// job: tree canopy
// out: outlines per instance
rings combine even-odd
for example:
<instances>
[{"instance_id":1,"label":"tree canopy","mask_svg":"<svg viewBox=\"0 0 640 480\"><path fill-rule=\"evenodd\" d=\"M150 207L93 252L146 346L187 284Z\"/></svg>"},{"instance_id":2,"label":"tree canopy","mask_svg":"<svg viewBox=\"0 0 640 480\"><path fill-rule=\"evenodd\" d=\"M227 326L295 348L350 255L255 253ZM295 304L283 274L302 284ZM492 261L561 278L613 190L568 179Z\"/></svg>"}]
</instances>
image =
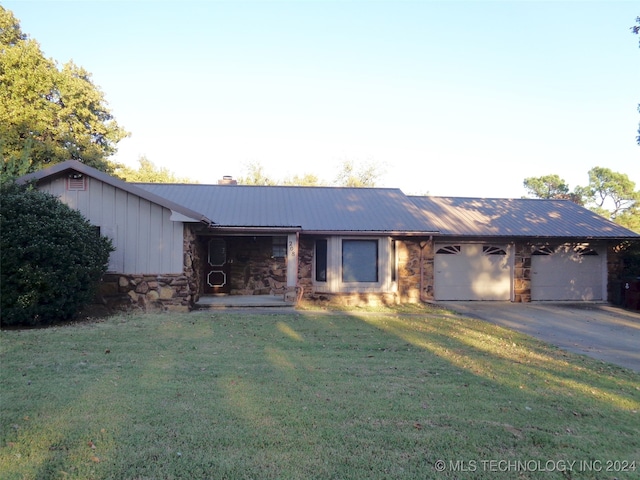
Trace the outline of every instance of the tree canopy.
<instances>
[{"instance_id":1,"label":"tree canopy","mask_svg":"<svg viewBox=\"0 0 640 480\"><path fill-rule=\"evenodd\" d=\"M116 166L114 174L126 181L131 182L164 183L198 183L188 178L177 177L175 174L166 168L157 166L151 161L144 156L138 158L139 168L137 169L121 165Z\"/></svg>"},{"instance_id":2,"label":"tree canopy","mask_svg":"<svg viewBox=\"0 0 640 480\"><path fill-rule=\"evenodd\" d=\"M595 206L592 209L615 220L620 215L635 205L640 198L640 192L635 190L635 183L629 179L628 175L612 171L611 169L600 167L595 167L588 171L589 181L588 186L581 189L587 204Z\"/></svg>"},{"instance_id":3,"label":"tree canopy","mask_svg":"<svg viewBox=\"0 0 640 480\"><path fill-rule=\"evenodd\" d=\"M22 32L19 22L11 12L0 5L0 157L2 161L2 178L26 174L49 165L72 159L78 160L100 170L111 173L114 166L107 160L116 150L117 143L129 134L115 120L107 106L103 92L91 81L91 74L71 61L67 62L60 69L54 60L45 58L38 43Z\"/></svg>"},{"instance_id":4,"label":"tree canopy","mask_svg":"<svg viewBox=\"0 0 640 480\"><path fill-rule=\"evenodd\" d=\"M553 199L567 199L586 206L593 211L623 226L635 231L640 231L640 220L638 206L640 199L640 191L636 191L636 185L626 174L615 172L610 169L602 167L595 167L588 171L589 182L587 186L577 186L571 193L567 183L556 174L526 178L523 183L529 194L536 198Z\"/></svg>"},{"instance_id":5,"label":"tree canopy","mask_svg":"<svg viewBox=\"0 0 640 480\"><path fill-rule=\"evenodd\" d=\"M538 198L546 199L565 198L569 195L569 187L565 181L556 174L552 174L539 177L529 177L524 180L524 186L528 193Z\"/></svg>"},{"instance_id":6,"label":"tree canopy","mask_svg":"<svg viewBox=\"0 0 640 480\"><path fill-rule=\"evenodd\" d=\"M248 185L281 185L304 186L332 186L355 187L374 187L379 178L382 174L382 167L378 164L374 162L370 162L362 164L358 164L351 160L344 160L338 173L334 180L330 182L320 179L317 175L310 173L299 175L290 176L280 180L274 179L266 174L262 165L258 162L252 162L245 165L246 175L238 177L238 183Z\"/></svg>"}]
</instances>

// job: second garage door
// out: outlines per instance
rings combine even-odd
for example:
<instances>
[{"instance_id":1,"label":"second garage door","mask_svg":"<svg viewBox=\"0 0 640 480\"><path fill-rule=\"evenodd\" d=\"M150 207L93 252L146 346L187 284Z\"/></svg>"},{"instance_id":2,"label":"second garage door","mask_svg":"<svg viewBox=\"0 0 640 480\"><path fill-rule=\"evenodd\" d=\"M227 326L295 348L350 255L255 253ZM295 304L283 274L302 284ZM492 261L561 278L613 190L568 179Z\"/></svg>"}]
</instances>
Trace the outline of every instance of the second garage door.
<instances>
[{"instance_id":1,"label":"second garage door","mask_svg":"<svg viewBox=\"0 0 640 480\"><path fill-rule=\"evenodd\" d=\"M606 254L598 249L583 245L562 245L558 247L542 246L534 249L531 261L531 292L532 300L547 301L559 300L590 301L603 300L605 283L603 269L606 264Z\"/></svg>"},{"instance_id":2,"label":"second garage door","mask_svg":"<svg viewBox=\"0 0 640 480\"><path fill-rule=\"evenodd\" d=\"M510 300L512 288L512 263L507 245L459 244L436 244L434 290L436 300Z\"/></svg>"}]
</instances>

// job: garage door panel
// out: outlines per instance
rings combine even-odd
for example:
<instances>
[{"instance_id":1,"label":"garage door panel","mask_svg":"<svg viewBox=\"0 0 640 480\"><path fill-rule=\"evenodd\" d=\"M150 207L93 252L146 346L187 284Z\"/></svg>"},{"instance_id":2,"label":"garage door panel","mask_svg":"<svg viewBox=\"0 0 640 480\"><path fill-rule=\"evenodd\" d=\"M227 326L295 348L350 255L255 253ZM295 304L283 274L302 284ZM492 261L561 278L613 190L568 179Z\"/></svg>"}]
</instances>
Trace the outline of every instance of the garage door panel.
<instances>
[{"instance_id":1,"label":"garage door panel","mask_svg":"<svg viewBox=\"0 0 640 480\"><path fill-rule=\"evenodd\" d=\"M596 250L564 245L554 250L547 249L535 251L532 257L532 269L531 284L532 300L549 301L594 301L603 299L603 259L606 257Z\"/></svg>"},{"instance_id":2,"label":"garage door panel","mask_svg":"<svg viewBox=\"0 0 640 480\"><path fill-rule=\"evenodd\" d=\"M511 265L507 246L491 247L480 244L464 244L455 246L440 246L436 248L435 269L435 297L439 300L510 300L511 294Z\"/></svg>"}]
</instances>

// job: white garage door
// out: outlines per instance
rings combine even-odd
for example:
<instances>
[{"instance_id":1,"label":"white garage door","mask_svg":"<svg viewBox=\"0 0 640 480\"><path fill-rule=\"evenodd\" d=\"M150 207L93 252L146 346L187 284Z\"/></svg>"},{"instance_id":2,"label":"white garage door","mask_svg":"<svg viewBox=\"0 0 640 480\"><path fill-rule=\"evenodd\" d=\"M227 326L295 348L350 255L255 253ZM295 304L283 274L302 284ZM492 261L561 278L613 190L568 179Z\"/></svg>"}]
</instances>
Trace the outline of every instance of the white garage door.
<instances>
[{"instance_id":1,"label":"white garage door","mask_svg":"<svg viewBox=\"0 0 640 480\"><path fill-rule=\"evenodd\" d=\"M581 245L575 246L567 245L556 247L543 246L535 248L532 253L531 270L531 290L532 300L548 301L559 300L587 301L594 300L603 300L604 278L603 269L606 265L606 253L590 247Z\"/></svg>"},{"instance_id":2,"label":"white garage door","mask_svg":"<svg viewBox=\"0 0 640 480\"><path fill-rule=\"evenodd\" d=\"M446 245L437 245L434 266L435 273L434 284L434 291L436 300L511 300L512 269L509 248L505 245L459 244L448 244Z\"/></svg>"}]
</instances>

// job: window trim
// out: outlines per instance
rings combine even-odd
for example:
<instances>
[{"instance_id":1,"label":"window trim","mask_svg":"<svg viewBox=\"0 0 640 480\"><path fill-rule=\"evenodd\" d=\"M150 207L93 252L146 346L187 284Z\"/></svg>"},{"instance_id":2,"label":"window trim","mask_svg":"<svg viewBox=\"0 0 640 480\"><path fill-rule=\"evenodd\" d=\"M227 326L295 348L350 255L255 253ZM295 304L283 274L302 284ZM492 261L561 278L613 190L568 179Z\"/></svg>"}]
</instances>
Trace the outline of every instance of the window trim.
<instances>
[{"instance_id":1,"label":"window trim","mask_svg":"<svg viewBox=\"0 0 640 480\"><path fill-rule=\"evenodd\" d=\"M312 270L311 274L314 287L318 293L381 293L397 291L397 249L392 246L392 237L364 236L331 236L314 238ZM343 240L369 240L377 242L376 268L377 276L377 281L373 282L348 282L343 281L342 260ZM326 281L317 280L318 257L317 246L317 240L325 240L327 248Z\"/></svg>"}]
</instances>

